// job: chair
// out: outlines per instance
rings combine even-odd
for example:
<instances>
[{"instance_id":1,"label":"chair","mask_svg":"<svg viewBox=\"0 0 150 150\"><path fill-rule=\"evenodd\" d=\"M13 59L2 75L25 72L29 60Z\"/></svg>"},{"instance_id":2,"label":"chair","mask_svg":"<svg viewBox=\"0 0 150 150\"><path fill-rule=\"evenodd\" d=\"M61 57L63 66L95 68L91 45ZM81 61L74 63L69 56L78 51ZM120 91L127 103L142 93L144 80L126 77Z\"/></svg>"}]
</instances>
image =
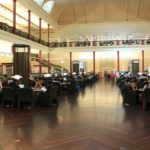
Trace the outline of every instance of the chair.
<instances>
[{"instance_id":1,"label":"chair","mask_svg":"<svg viewBox=\"0 0 150 150\"><path fill-rule=\"evenodd\" d=\"M56 86L50 86L49 85L48 90L47 92L42 94L42 92L40 97L39 100L39 104L42 106L46 106L50 107L48 106L58 105L57 96L58 98L58 87Z\"/></svg>"},{"instance_id":2,"label":"chair","mask_svg":"<svg viewBox=\"0 0 150 150\"><path fill-rule=\"evenodd\" d=\"M78 93L80 89L79 82L77 81L73 81L73 83L72 81L70 85L68 85L68 91L71 93Z\"/></svg>"},{"instance_id":3,"label":"chair","mask_svg":"<svg viewBox=\"0 0 150 150\"><path fill-rule=\"evenodd\" d=\"M53 106L54 105L56 105L54 104L58 105L58 100L57 102L58 94L58 86L51 86L49 90L48 88L48 94L49 100Z\"/></svg>"},{"instance_id":4,"label":"chair","mask_svg":"<svg viewBox=\"0 0 150 150\"><path fill-rule=\"evenodd\" d=\"M21 105L21 103L25 102L24 103L30 102L31 103L31 107L34 107L35 101L35 97L32 89L30 88L19 88L21 89L17 89L18 101L18 109L20 109Z\"/></svg>"},{"instance_id":5,"label":"chair","mask_svg":"<svg viewBox=\"0 0 150 150\"><path fill-rule=\"evenodd\" d=\"M11 102L12 104L11 108L12 107L13 108L15 104L16 98L16 93L14 88L6 87L7 88L2 88L2 107L3 107L5 102L8 101L6 102Z\"/></svg>"},{"instance_id":6,"label":"chair","mask_svg":"<svg viewBox=\"0 0 150 150\"><path fill-rule=\"evenodd\" d=\"M123 104L127 104L125 103L132 105L136 105L137 103L137 96L136 91L132 91L132 89L130 85L124 85L122 88L121 92L123 99Z\"/></svg>"},{"instance_id":7,"label":"chair","mask_svg":"<svg viewBox=\"0 0 150 150\"><path fill-rule=\"evenodd\" d=\"M144 91L143 105L143 108L146 109L148 108L148 104L150 104L150 88L146 88Z\"/></svg>"},{"instance_id":8,"label":"chair","mask_svg":"<svg viewBox=\"0 0 150 150\"><path fill-rule=\"evenodd\" d=\"M85 80L81 79L79 80L79 84L81 88L85 88L86 87L86 83Z\"/></svg>"}]
</instances>

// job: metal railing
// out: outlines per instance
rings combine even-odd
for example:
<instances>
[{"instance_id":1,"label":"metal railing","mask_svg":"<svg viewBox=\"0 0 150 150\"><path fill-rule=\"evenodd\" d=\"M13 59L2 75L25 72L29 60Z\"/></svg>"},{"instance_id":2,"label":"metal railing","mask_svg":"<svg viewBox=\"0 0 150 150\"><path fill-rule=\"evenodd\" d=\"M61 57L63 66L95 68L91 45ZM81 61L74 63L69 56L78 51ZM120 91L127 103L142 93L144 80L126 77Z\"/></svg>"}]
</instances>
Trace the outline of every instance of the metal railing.
<instances>
[{"instance_id":1,"label":"metal railing","mask_svg":"<svg viewBox=\"0 0 150 150\"><path fill-rule=\"evenodd\" d=\"M15 35L17 35L30 40L43 45L49 47L49 46L48 42L47 42L43 40L39 40L41 39L34 37L36 36L30 35L27 33L20 30L16 29ZM0 23L0 29L8 32L14 34L13 31L13 27L12 27L5 23L1 22Z\"/></svg>"},{"instance_id":2,"label":"metal railing","mask_svg":"<svg viewBox=\"0 0 150 150\"><path fill-rule=\"evenodd\" d=\"M59 65L56 65L52 63L49 64L53 67L54 67L54 70L61 71L61 69L62 67L64 72L69 72L68 69L65 68ZM48 67L48 61L44 59L42 59L41 64L42 62L42 66L44 66ZM33 54L31 54L31 59L36 60L34 61L39 61L39 60L38 56L36 56Z\"/></svg>"},{"instance_id":3,"label":"metal railing","mask_svg":"<svg viewBox=\"0 0 150 150\"><path fill-rule=\"evenodd\" d=\"M116 40L100 41L81 41L65 42L52 42L50 43L50 47L58 48L59 47L105 47L120 46L129 46L136 45L134 46L145 45L150 45L150 39L144 40L146 39L142 40L142 39L140 40Z\"/></svg>"}]
</instances>

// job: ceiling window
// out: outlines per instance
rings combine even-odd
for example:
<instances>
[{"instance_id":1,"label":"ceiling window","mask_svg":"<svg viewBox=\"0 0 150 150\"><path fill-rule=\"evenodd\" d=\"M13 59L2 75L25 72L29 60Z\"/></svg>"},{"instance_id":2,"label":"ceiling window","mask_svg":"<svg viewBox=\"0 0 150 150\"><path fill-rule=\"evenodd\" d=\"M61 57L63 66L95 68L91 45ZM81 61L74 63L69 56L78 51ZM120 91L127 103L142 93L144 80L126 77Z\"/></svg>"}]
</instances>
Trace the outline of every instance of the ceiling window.
<instances>
[{"instance_id":1,"label":"ceiling window","mask_svg":"<svg viewBox=\"0 0 150 150\"><path fill-rule=\"evenodd\" d=\"M44 0L33 0L40 6L42 6Z\"/></svg>"},{"instance_id":2,"label":"ceiling window","mask_svg":"<svg viewBox=\"0 0 150 150\"><path fill-rule=\"evenodd\" d=\"M54 4L54 0L51 0L49 1L45 3L44 2L43 9L48 13L50 13L52 9Z\"/></svg>"}]
</instances>

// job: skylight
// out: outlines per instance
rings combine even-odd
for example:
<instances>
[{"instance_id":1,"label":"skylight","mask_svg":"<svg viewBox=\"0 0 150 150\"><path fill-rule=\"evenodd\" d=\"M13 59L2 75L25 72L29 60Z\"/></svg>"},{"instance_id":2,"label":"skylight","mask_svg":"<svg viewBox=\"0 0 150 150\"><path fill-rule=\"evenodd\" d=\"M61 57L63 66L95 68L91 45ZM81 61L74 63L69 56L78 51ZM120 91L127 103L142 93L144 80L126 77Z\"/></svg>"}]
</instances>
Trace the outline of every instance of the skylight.
<instances>
[{"instance_id":1,"label":"skylight","mask_svg":"<svg viewBox=\"0 0 150 150\"><path fill-rule=\"evenodd\" d=\"M45 3L44 2L43 9L48 13L50 13L52 9L54 4L54 0L51 0L49 1Z\"/></svg>"},{"instance_id":2,"label":"skylight","mask_svg":"<svg viewBox=\"0 0 150 150\"><path fill-rule=\"evenodd\" d=\"M40 6L42 6L44 0L33 0Z\"/></svg>"}]
</instances>

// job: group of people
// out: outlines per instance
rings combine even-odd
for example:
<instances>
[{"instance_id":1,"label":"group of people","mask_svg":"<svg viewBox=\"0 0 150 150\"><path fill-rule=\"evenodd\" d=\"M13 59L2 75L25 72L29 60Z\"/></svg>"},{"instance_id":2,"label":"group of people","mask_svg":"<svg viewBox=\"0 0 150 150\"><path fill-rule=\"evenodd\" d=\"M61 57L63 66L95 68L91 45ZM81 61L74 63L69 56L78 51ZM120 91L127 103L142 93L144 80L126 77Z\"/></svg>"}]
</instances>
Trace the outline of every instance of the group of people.
<instances>
[{"instance_id":1,"label":"group of people","mask_svg":"<svg viewBox=\"0 0 150 150\"><path fill-rule=\"evenodd\" d=\"M87 75L83 73L79 75L72 75L68 74L64 75L58 74L52 75L49 77L45 77L44 75L40 76L35 76L37 77L31 76L29 78L29 83L28 85L24 85L35 89L41 89L45 92L47 91L49 86L56 85L58 86L60 90L65 91L66 91L69 86L71 85L75 85L76 87L76 91L79 91L80 87L79 88L79 84L76 84L78 80L86 80ZM7 77L7 75L3 75L5 76L1 79L0 85L0 89L7 87L11 87L16 89L22 87L19 85L23 85L22 80L22 78L16 79L15 79L11 77Z\"/></svg>"},{"instance_id":2,"label":"group of people","mask_svg":"<svg viewBox=\"0 0 150 150\"><path fill-rule=\"evenodd\" d=\"M104 73L104 78L107 80L115 80L115 73L116 72L112 71L110 73L106 71L108 70L105 70Z\"/></svg>"},{"instance_id":3,"label":"group of people","mask_svg":"<svg viewBox=\"0 0 150 150\"><path fill-rule=\"evenodd\" d=\"M117 84L119 85L121 92L124 98L125 96L125 94L129 89L131 94L130 95L126 94L127 98L131 96L133 93L134 97L132 97L132 101L135 97L134 103L131 104L141 104L143 107L144 101L143 102L144 98L144 91L146 88L150 88L150 76L146 75L140 75L136 76L130 75L131 76L125 75L121 75L117 80Z\"/></svg>"},{"instance_id":4,"label":"group of people","mask_svg":"<svg viewBox=\"0 0 150 150\"><path fill-rule=\"evenodd\" d=\"M35 76L30 76L28 85L24 85L23 78L21 77L17 79L15 79L12 77L7 77L6 75L1 79L0 86L0 102L2 99L4 88L9 90L11 88L12 91L12 87L15 95L19 94L16 92L20 91L19 88L25 88L24 90L32 89L33 93L34 101L35 99L35 104L42 106L45 106L52 105L50 106L57 105L58 107L59 103L56 97L57 97L62 94L69 93L67 92L75 94L79 93L80 89L83 88L82 86L86 81L91 74L89 76L83 73L79 75L74 74L70 75L70 74L63 75L59 74L55 74L48 77L44 76L45 75ZM49 98L54 96L54 93L57 93L54 99L50 100ZM48 102L51 101L51 103ZM15 103L17 100L16 98L16 100Z\"/></svg>"}]
</instances>

